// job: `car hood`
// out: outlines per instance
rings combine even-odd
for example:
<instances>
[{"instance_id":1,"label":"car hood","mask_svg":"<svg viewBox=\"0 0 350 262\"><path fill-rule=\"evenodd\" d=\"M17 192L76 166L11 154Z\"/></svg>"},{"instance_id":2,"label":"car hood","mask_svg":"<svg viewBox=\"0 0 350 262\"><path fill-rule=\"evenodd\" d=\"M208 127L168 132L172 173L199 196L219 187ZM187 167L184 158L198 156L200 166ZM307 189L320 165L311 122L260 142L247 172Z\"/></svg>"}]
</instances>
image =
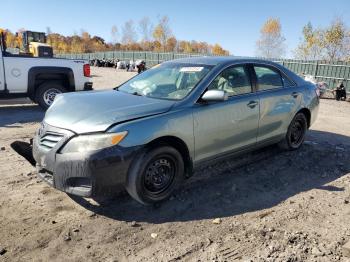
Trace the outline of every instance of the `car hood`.
<instances>
[{"instance_id":1,"label":"car hood","mask_svg":"<svg viewBox=\"0 0 350 262\"><path fill-rule=\"evenodd\" d=\"M174 101L156 99L124 93L120 91L111 90L109 91L100 91L84 92L68 93L56 96L55 100L46 113L44 121L49 125L70 130L79 134L84 133L105 131L109 127L114 124L134 119L162 113L166 112L174 105Z\"/></svg>"}]
</instances>

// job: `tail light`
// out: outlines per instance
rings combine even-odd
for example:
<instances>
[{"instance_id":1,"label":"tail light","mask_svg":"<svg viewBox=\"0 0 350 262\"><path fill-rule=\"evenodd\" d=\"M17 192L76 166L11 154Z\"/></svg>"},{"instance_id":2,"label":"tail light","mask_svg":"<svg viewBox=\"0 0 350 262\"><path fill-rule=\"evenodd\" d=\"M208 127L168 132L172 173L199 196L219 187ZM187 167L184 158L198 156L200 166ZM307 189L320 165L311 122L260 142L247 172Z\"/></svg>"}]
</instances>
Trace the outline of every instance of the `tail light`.
<instances>
[{"instance_id":1,"label":"tail light","mask_svg":"<svg viewBox=\"0 0 350 262\"><path fill-rule=\"evenodd\" d=\"M83 68L84 76L86 77L90 77L90 65L88 64L84 64Z\"/></svg>"},{"instance_id":2,"label":"tail light","mask_svg":"<svg viewBox=\"0 0 350 262\"><path fill-rule=\"evenodd\" d=\"M317 82L315 85L315 91L317 96L320 97L321 94L319 85Z\"/></svg>"},{"instance_id":3,"label":"tail light","mask_svg":"<svg viewBox=\"0 0 350 262\"><path fill-rule=\"evenodd\" d=\"M315 90L317 96L320 97L321 93L320 95L320 90L321 89L317 88Z\"/></svg>"}]
</instances>

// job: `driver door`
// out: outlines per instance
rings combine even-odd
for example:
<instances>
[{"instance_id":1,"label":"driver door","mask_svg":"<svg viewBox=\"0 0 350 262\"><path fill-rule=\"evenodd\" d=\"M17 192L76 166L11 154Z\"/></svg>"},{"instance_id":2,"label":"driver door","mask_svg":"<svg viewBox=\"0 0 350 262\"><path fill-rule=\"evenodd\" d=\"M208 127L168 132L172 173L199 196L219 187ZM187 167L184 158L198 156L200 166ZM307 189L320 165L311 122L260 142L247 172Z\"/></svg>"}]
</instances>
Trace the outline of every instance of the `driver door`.
<instances>
[{"instance_id":1,"label":"driver door","mask_svg":"<svg viewBox=\"0 0 350 262\"><path fill-rule=\"evenodd\" d=\"M195 161L200 161L236 151L252 146L256 145L258 131L259 113L259 100L256 94L253 90L249 75L248 69L246 65L238 65L223 70L209 86L208 89L218 89L226 91L229 95L228 100L219 102L205 103L200 103L196 104L193 112L194 122L195 152Z\"/></svg>"}]
</instances>

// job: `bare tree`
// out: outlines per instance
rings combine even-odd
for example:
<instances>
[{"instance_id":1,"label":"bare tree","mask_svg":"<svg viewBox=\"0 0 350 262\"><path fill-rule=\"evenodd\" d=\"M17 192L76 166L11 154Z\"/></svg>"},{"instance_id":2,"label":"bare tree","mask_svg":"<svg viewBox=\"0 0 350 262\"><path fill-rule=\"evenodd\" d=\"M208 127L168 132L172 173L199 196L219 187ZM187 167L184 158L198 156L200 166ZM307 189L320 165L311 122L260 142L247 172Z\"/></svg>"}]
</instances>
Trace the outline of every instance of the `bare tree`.
<instances>
[{"instance_id":1,"label":"bare tree","mask_svg":"<svg viewBox=\"0 0 350 262\"><path fill-rule=\"evenodd\" d=\"M126 21L122 29L122 43L128 45L135 43L137 40L137 35L134 24L133 20Z\"/></svg>"},{"instance_id":2,"label":"bare tree","mask_svg":"<svg viewBox=\"0 0 350 262\"><path fill-rule=\"evenodd\" d=\"M115 44L117 43L118 39L118 29L116 25L113 25L111 29L112 43Z\"/></svg>"},{"instance_id":3,"label":"bare tree","mask_svg":"<svg viewBox=\"0 0 350 262\"><path fill-rule=\"evenodd\" d=\"M141 41L146 42L150 41L151 39L153 28L149 17L143 17L139 22L139 27L138 27L140 35L141 35Z\"/></svg>"},{"instance_id":4,"label":"bare tree","mask_svg":"<svg viewBox=\"0 0 350 262\"><path fill-rule=\"evenodd\" d=\"M279 19L273 18L269 18L264 24L261 30L261 34L260 38L257 42L257 55L269 58L277 58L282 57L285 53L286 48L285 43L285 39L282 34L281 25Z\"/></svg>"}]
</instances>

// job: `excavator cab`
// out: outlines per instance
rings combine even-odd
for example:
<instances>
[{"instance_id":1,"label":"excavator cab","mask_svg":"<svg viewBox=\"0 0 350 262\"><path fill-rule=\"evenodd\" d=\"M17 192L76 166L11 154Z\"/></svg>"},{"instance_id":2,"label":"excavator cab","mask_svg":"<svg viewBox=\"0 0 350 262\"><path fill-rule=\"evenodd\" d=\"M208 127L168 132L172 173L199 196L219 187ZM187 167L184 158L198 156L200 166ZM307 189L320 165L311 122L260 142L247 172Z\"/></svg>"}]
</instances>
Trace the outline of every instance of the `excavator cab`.
<instances>
[{"instance_id":1,"label":"excavator cab","mask_svg":"<svg viewBox=\"0 0 350 262\"><path fill-rule=\"evenodd\" d=\"M51 46L46 43L46 37L45 33L41 32L27 31L23 31L22 33L21 31L22 44L22 48L21 48L24 52L26 54L30 54L34 57L53 57L53 50Z\"/></svg>"}]
</instances>

